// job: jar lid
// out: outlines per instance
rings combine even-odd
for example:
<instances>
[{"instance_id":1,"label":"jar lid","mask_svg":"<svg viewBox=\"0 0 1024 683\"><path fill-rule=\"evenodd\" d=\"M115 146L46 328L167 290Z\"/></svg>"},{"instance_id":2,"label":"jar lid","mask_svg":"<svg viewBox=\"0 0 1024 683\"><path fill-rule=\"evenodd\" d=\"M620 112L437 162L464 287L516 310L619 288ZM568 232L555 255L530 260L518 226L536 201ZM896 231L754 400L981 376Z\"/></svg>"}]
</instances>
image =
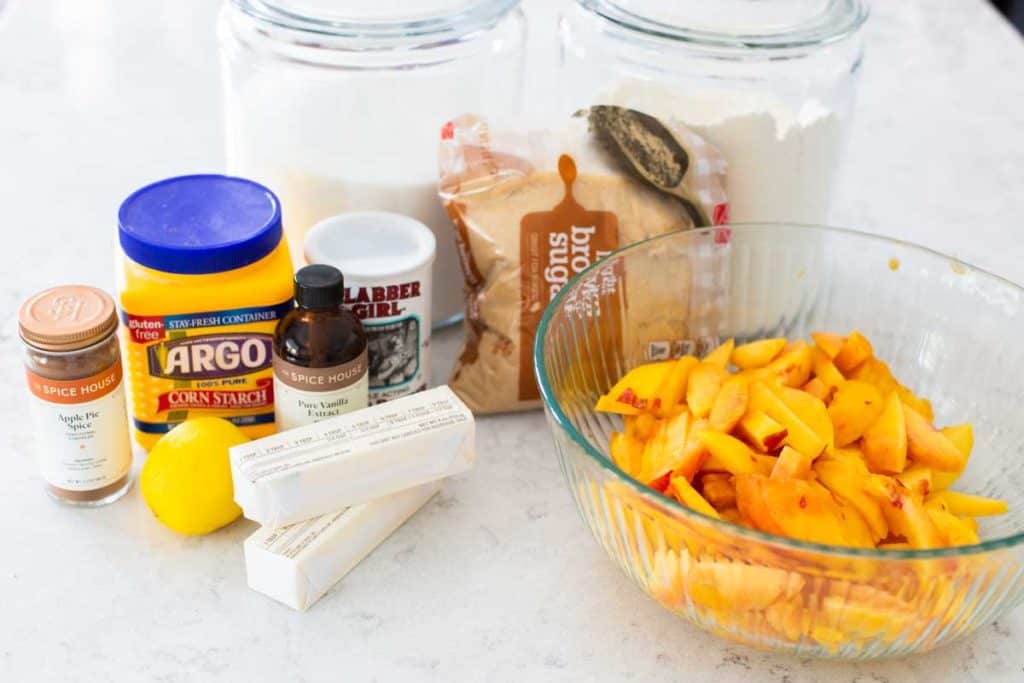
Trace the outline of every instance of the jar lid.
<instances>
[{"instance_id":1,"label":"jar lid","mask_svg":"<svg viewBox=\"0 0 1024 683\"><path fill-rule=\"evenodd\" d=\"M281 213L279 200L267 187L246 179L219 175L191 175L165 179L139 189L122 202L119 212L119 240L123 251L133 261L148 268L178 274L205 274L237 269L255 262L271 253L282 239Z\"/></svg>"},{"instance_id":2,"label":"jar lid","mask_svg":"<svg viewBox=\"0 0 1024 683\"><path fill-rule=\"evenodd\" d=\"M87 347L107 337L117 328L118 322L114 301L106 292L93 287L81 285L65 285L51 288L39 293L25 301L19 311L19 331L23 340L34 347L52 351L69 351Z\"/></svg>"},{"instance_id":3,"label":"jar lid","mask_svg":"<svg viewBox=\"0 0 1024 683\"><path fill-rule=\"evenodd\" d=\"M421 0L411 3L407 0L350 0L341 4L335 0L232 0L233 4L246 15L281 28L333 37L358 39L362 41L393 41L440 34L463 35L494 25L519 5L520 0Z\"/></svg>"},{"instance_id":4,"label":"jar lid","mask_svg":"<svg viewBox=\"0 0 1024 683\"><path fill-rule=\"evenodd\" d=\"M420 221L401 214L379 211L362 211L336 215L319 222L308 231L304 242L306 262L330 264L340 269L350 281L365 282L406 274L427 265L433 261L436 249L436 240L432 231Z\"/></svg>"},{"instance_id":5,"label":"jar lid","mask_svg":"<svg viewBox=\"0 0 1024 683\"><path fill-rule=\"evenodd\" d=\"M695 47L706 46L749 49L794 48L825 44L840 40L856 32L868 17L869 9L866 0L775 0L769 3L750 0L678 0L672 3L661 0L577 0L582 7L620 26L654 37L679 40Z\"/></svg>"}]
</instances>

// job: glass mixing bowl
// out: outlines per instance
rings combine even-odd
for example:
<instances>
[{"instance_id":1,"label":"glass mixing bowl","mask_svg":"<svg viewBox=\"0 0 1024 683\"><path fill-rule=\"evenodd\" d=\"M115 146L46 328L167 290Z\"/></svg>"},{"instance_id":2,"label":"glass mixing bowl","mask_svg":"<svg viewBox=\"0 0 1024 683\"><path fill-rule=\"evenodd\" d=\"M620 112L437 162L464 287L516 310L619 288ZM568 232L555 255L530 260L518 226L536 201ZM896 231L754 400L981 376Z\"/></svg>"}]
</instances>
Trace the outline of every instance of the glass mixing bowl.
<instances>
[{"instance_id":1,"label":"glass mixing bowl","mask_svg":"<svg viewBox=\"0 0 1024 683\"><path fill-rule=\"evenodd\" d=\"M647 595L708 631L755 646L807 656L866 658L921 652L952 641L997 618L1024 598L1024 422L1021 405L1024 398L1024 291L1019 286L928 249L880 237L838 229L779 224L734 226L668 234L620 250L594 265L564 287L545 312L536 337L535 370L562 469L583 518L600 545ZM627 370L649 360L703 352L729 336L741 342L763 337L803 337L816 330L843 332L862 330L901 381L933 402L938 425L972 421L976 439L972 458L956 489L1008 500L1010 513L982 519L977 546L911 551L855 549L790 540L705 516L631 479L608 458L609 434L623 428L619 416L595 412L594 402Z\"/></svg>"}]
</instances>

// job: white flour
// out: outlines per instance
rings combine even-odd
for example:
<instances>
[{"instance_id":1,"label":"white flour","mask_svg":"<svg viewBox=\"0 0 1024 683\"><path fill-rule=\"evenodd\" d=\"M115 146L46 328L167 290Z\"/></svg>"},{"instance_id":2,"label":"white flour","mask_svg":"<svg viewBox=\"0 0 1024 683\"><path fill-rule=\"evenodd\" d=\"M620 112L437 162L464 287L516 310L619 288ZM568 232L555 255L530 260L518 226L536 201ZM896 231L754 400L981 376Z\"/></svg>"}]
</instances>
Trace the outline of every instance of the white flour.
<instances>
[{"instance_id":1,"label":"white flour","mask_svg":"<svg viewBox=\"0 0 1024 683\"><path fill-rule=\"evenodd\" d=\"M726 180L731 222L790 222L827 224L830 197L838 167L843 130L839 117L814 100L807 101L799 112L794 112L779 100L772 97L721 90L704 90L687 94L639 82L624 82L597 101L633 108L663 119L678 119L713 144L725 155L728 165Z\"/></svg>"}]
</instances>

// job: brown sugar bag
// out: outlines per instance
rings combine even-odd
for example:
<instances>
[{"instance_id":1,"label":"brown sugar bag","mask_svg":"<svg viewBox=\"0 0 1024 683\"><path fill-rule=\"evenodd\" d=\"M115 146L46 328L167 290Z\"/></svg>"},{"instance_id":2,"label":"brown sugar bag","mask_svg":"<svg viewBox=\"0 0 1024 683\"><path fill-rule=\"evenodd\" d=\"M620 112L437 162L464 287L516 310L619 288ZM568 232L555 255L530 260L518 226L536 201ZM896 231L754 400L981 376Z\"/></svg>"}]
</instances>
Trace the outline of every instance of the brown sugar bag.
<instances>
[{"instance_id":1,"label":"brown sugar bag","mask_svg":"<svg viewBox=\"0 0 1024 683\"><path fill-rule=\"evenodd\" d=\"M491 131L484 119L466 115L451 122L442 130L440 195L454 223L467 291L465 342L449 384L475 413L525 410L540 406L532 359L534 336L545 307L568 281L611 251L657 234L724 222L728 213L724 189L725 161L717 150L680 124L665 125L649 116L616 107L594 107L573 118L565 131L514 133ZM645 287L679 286L681 273L668 273L663 284L646 277Z\"/></svg>"}]
</instances>

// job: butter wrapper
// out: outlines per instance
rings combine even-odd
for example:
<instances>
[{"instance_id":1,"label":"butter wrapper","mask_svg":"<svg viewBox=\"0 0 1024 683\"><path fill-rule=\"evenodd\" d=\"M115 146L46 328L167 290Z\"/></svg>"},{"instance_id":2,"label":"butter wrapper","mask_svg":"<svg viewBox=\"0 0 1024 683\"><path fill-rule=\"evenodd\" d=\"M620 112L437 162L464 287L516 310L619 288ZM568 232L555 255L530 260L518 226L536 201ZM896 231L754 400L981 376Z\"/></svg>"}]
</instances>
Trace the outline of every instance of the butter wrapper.
<instances>
[{"instance_id":1,"label":"butter wrapper","mask_svg":"<svg viewBox=\"0 0 1024 683\"><path fill-rule=\"evenodd\" d=\"M233 447L230 451L235 500L248 518L270 528L291 524L467 471L475 459L475 427L472 413L447 386L443 386Z\"/></svg>"},{"instance_id":2,"label":"butter wrapper","mask_svg":"<svg viewBox=\"0 0 1024 683\"><path fill-rule=\"evenodd\" d=\"M294 524L276 528L264 527L245 540L244 549L248 586L296 610L306 610L424 505L440 489L440 482L433 482Z\"/></svg>"}]
</instances>

